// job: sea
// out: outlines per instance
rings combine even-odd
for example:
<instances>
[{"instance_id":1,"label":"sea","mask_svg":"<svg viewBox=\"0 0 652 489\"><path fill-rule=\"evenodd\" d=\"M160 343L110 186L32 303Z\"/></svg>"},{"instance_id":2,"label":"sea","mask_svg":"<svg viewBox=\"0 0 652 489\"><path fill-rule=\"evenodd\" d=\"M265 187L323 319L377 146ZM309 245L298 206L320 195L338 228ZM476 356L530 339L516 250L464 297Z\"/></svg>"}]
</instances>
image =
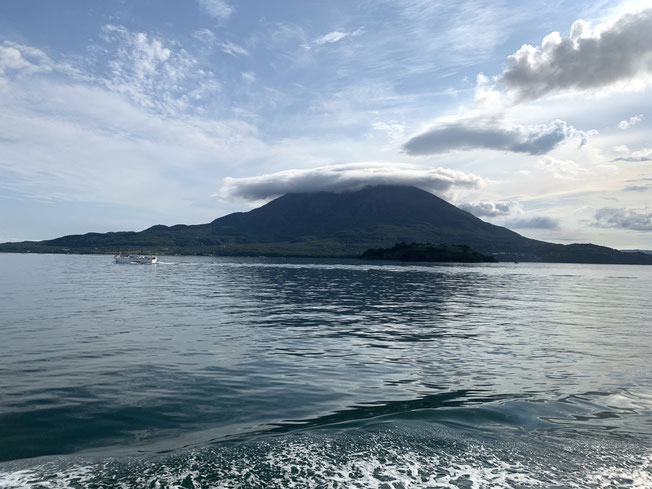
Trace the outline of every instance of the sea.
<instances>
[{"instance_id":1,"label":"sea","mask_svg":"<svg viewBox=\"0 0 652 489\"><path fill-rule=\"evenodd\" d=\"M0 488L379 488L652 488L652 266L509 263L487 264L412 264L336 259L291 259L161 256L157 265L116 265L108 255L0 254Z\"/></svg>"}]
</instances>

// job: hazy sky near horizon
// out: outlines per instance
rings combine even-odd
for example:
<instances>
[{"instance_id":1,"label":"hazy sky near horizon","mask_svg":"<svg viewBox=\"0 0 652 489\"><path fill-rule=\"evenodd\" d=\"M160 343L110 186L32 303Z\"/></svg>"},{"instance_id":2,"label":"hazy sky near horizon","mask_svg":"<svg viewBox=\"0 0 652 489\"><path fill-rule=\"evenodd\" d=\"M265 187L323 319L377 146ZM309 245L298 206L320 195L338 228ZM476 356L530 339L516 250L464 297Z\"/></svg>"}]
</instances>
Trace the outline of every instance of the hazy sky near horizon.
<instances>
[{"instance_id":1,"label":"hazy sky near horizon","mask_svg":"<svg viewBox=\"0 0 652 489\"><path fill-rule=\"evenodd\" d=\"M155 224L202 223L237 210L247 210L287 191L355 189L369 182L418 185L493 223L507 226L526 236L558 242L592 242L619 248L652 248L652 1L348 0L314 1L211 0L75 1L4 0L0 6L0 241L46 239L73 233L139 230Z\"/></svg>"}]
</instances>

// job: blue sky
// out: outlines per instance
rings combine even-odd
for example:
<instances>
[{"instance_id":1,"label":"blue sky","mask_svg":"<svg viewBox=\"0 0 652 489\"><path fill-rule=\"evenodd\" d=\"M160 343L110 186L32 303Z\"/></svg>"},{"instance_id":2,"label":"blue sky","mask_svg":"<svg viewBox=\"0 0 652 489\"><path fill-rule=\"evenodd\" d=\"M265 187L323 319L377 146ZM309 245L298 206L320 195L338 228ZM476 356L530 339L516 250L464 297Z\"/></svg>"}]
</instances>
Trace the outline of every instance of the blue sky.
<instances>
[{"instance_id":1,"label":"blue sky","mask_svg":"<svg viewBox=\"0 0 652 489\"><path fill-rule=\"evenodd\" d=\"M369 183L404 183L426 188L482 218L529 236L563 243L592 242L620 248L652 248L652 150L650 96L652 73L652 3L639 1L550 1L546 2L389 0L333 1L240 1L228 0L57 2L5 0L0 5L0 241L50 238L73 233L139 230L154 224L203 223L233 211L247 210L287 191L353 189Z\"/></svg>"}]
</instances>

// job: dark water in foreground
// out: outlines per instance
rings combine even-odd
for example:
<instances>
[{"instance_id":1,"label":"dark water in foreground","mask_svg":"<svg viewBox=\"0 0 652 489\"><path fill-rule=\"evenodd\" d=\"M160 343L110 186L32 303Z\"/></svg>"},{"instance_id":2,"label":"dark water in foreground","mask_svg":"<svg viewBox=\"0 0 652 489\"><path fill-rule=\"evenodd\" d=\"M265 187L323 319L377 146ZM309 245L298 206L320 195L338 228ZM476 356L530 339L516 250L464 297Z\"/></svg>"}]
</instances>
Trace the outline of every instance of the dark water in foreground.
<instances>
[{"instance_id":1,"label":"dark water in foreground","mask_svg":"<svg viewBox=\"0 0 652 489\"><path fill-rule=\"evenodd\" d=\"M423 266L327 261L164 257L160 265L115 265L109 256L0 255L0 488L170 487L477 488L652 487L652 267L522 264Z\"/></svg>"}]
</instances>

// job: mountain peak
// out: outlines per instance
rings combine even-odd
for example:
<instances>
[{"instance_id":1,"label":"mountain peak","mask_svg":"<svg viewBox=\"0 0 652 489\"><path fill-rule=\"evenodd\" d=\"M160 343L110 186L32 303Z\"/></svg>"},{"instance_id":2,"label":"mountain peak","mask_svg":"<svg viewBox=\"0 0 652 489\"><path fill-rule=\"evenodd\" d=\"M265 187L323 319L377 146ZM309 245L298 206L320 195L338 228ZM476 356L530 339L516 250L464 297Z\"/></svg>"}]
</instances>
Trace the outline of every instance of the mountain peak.
<instances>
[{"instance_id":1,"label":"mountain peak","mask_svg":"<svg viewBox=\"0 0 652 489\"><path fill-rule=\"evenodd\" d=\"M388 248L397 243L433 243L439 245L465 245L482 254L490 254L500 260L601 263L629 263L652 264L652 256L641 253L621 253L613 249L592 245L561 245L529 239L505 228L488 223L426 191L412 186L388 185L374 185L346 192L330 192L326 191L289 193L251 211L231 214L202 225L154 226L139 233L129 232L70 236L34 243L7 243L0 246L0 251L67 252L114 252L125 250L154 253L291 256L356 256L371 248Z\"/></svg>"}]
</instances>

